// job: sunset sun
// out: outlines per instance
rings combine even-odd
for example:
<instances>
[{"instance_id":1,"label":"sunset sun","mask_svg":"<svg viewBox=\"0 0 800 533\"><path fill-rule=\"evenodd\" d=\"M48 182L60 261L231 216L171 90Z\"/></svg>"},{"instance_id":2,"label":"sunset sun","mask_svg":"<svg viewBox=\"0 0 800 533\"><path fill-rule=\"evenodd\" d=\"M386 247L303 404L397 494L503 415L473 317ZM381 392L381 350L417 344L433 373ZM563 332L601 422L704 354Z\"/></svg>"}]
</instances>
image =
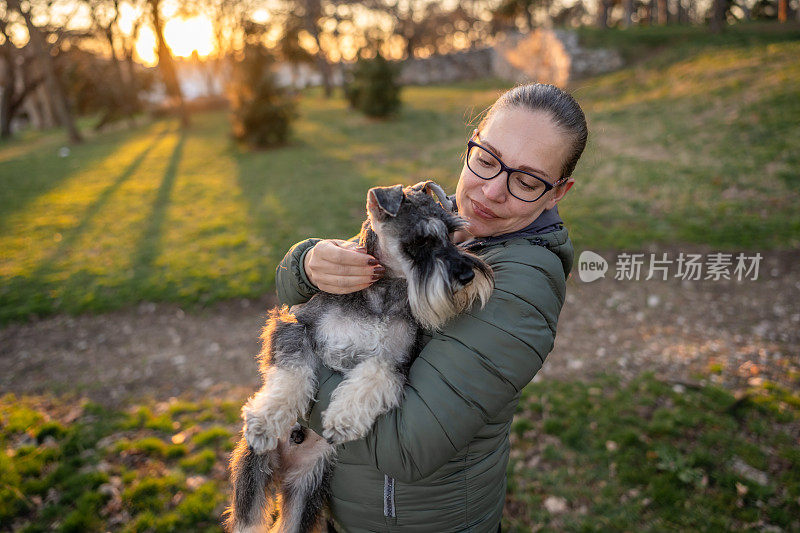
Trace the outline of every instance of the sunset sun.
<instances>
[{"instance_id":1,"label":"sunset sun","mask_svg":"<svg viewBox=\"0 0 800 533\"><path fill-rule=\"evenodd\" d=\"M213 27L211 22L204 14L188 18L171 18L164 24L164 37L173 55L177 57L189 57L196 51L199 57L207 57L215 50ZM155 51L156 47L156 40L155 35L150 28L142 28L136 46L137 54L144 63L152 65L157 62Z\"/></svg>"},{"instance_id":2,"label":"sunset sun","mask_svg":"<svg viewBox=\"0 0 800 533\"><path fill-rule=\"evenodd\" d=\"M195 50L200 57L208 56L214 49L213 39L214 39L212 23L204 14L189 18L174 18L167 21L164 27L164 37L173 54L182 57L190 57Z\"/></svg>"}]
</instances>

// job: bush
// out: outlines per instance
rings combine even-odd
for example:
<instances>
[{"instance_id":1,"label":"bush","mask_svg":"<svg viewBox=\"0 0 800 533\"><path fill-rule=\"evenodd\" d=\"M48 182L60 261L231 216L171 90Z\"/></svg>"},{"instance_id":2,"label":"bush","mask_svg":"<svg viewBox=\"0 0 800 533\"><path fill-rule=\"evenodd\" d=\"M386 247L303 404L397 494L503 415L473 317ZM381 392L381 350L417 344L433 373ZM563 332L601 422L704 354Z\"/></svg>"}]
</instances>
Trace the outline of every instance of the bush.
<instances>
[{"instance_id":1,"label":"bush","mask_svg":"<svg viewBox=\"0 0 800 533\"><path fill-rule=\"evenodd\" d=\"M368 59L360 56L351 73L349 82L344 87L345 96L349 102L352 108L358 109L368 116L377 117L386 117L396 112L400 106L400 86L398 82L399 70L397 66L390 63L378 52L375 57Z\"/></svg>"},{"instance_id":2,"label":"bush","mask_svg":"<svg viewBox=\"0 0 800 533\"><path fill-rule=\"evenodd\" d=\"M235 80L231 97L233 117L233 133L236 138L256 147L265 148L285 144L289 136L291 122L296 117L294 100L280 87L276 85L271 69L273 61L269 53L263 46L250 44L245 47L244 58L236 65Z\"/></svg>"}]
</instances>

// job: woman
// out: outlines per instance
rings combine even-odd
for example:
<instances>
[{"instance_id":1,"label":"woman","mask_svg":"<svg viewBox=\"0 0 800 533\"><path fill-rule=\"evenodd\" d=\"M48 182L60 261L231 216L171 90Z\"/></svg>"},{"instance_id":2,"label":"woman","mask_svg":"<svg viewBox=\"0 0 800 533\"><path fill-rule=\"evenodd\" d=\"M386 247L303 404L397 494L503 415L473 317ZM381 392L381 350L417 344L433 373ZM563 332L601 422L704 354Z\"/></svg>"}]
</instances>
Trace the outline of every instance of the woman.
<instances>
[{"instance_id":1,"label":"woman","mask_svg":"<svg viewBox=\"0 0 800 533\"><path fill-rule=\"evenodd\" d=\"M573 249L556 207L575 181L570 176L586 144L587 130L583 112L571 96L551 85L534 84L513 88L497 100L471 138L455 196L459 211L469 222L469 233L456 234L453 238L483 258L495 271L495 288L486 306L461 315L446 325L444 331L424 337L425 346L412 365L401 406L378 419L367 437L341 446L331 485L333 518L344 531L498 531L505 497L505 476L509 453L509 430L522 388L532 379L553 347L558 316L564 301L567 277L573 261ZM364 289L384 273L377 261L347 241L310 239L293 246L279 267L276 278L280 302L289 305L303 303L319 290L342 294ZM318 374L319 392L307 423L321 435L321 413L327 408L331 394L343 377L323 367Z\"/></svg>"}]
</instances>

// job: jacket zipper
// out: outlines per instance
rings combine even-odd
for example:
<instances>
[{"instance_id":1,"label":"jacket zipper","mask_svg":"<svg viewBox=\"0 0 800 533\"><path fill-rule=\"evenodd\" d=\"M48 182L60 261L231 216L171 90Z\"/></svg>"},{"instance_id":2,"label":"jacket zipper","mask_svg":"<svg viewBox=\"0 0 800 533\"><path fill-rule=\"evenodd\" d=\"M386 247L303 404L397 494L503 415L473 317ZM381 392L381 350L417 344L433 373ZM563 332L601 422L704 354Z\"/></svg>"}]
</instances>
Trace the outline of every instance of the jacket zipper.
<instances>
[{"instance_id":1,"label":"jacket zipper","mask_svg":"<svg viewBox=\"0 0 800 533\"><path fill-rule=\"evenodd\" d=\"M385 474L384 477L384 516L387 517L396 518L395 501L395 480L391 477Z\"/></svg>"}]
</instances>

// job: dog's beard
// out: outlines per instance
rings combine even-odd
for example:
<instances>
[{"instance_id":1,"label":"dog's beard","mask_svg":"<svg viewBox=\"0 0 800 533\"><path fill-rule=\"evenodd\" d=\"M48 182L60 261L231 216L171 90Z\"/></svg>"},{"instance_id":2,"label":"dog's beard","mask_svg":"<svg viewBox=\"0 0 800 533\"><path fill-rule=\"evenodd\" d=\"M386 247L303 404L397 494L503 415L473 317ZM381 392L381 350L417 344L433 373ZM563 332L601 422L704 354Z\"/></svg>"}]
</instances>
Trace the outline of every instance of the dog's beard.
<instances>
[{"instance_id":1,"label":"dog's beard","mask_svg":"<svg viewBox=\"0 0 800 533\"><path fill-rule=\"evenodd\" d=\"M482 307L487 303L493 289L493 278L490 271L478 264L472 269L475 274L474 279L467 285L458 290L454 291L449 278L447 267L443 261L437 259L430 273L425 274L414 268L408 279L408 288L409 302L412 313L417 321L425 328L438 331L449 319L471 307L475 301L479 299Z\"/></svg>"},{"instance_id":2,"label":"dog's beard","mask_svg":"<svg viewBox=\"0 0 800 533\"><path fill-rule=\"evenodd\" d=\"M454 294L455 305L459 313L471 307L476 300L480 301L481 309L485 306L489 299L493 290L493 276L491 270L485 269L477 265L473 270L475 276L471 283L461 289Z\"/></svg>"}]
</instances>

